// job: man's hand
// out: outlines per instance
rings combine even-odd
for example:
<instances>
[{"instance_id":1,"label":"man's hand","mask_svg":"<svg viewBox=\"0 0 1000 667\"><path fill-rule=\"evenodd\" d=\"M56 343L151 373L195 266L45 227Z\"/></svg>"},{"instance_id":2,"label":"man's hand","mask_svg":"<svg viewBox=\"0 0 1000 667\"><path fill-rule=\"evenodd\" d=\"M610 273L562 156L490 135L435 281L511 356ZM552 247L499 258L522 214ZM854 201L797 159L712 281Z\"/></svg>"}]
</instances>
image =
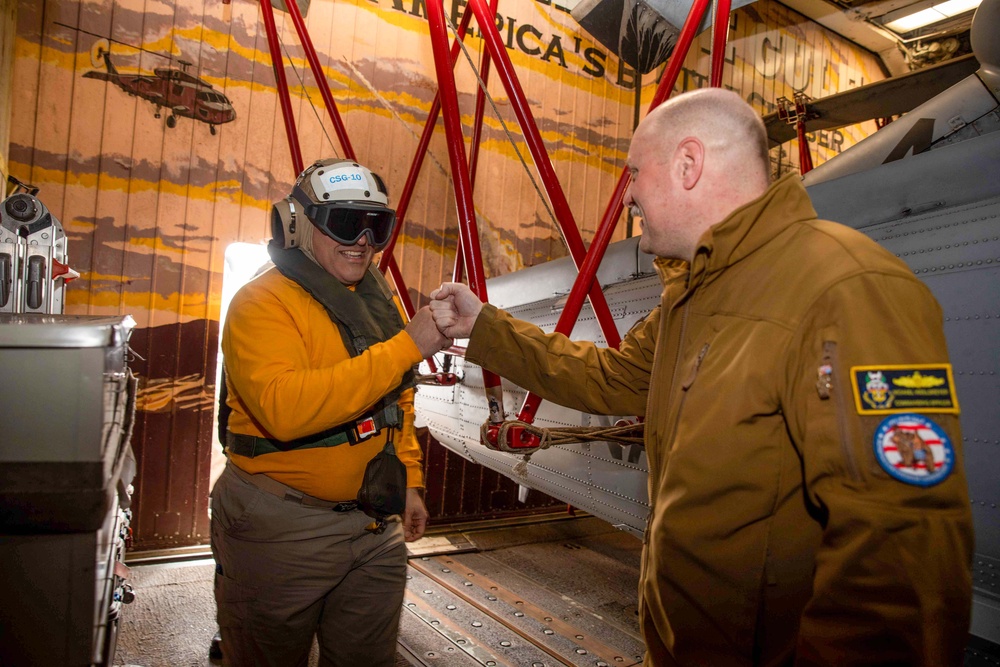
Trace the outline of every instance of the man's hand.
<instances>
[{"instance_id":1,"label":"man's hand","mask_svg":"<svg viewBox=\"0 0 1000 667\"><path fill-rule=\"evenodd\" d=\"M443 283L439 289L433 291L430 296L432 300L429 306L433 315L434 322L443 334L452 338L468 338L481 311L483 304L467 285L459 283Z\"/></svg>"},{"instance_id":2,"label":"man's hand","mask_svg":"<svg viewBox=\"0 0 1000 667\"><path fill-rule=\"evenodd\" d=\"M421 496L420 491L415 488L408 488L406 494L406 502L403 520L404 538L406 542L412 542L422 537L425 531L427 520L429 515Z\"/></svg>"},{"instance_id":3,"label":"man's hand","mask_svg":"<svg viewBox=\"0 0 1000 667\"><path fill-rule=\"evenodd\" d=\"M440 332L434 321L430 309L425 307L418 311L406 326L405 330L413 340L424 358L430 357L434 354L452 345L452 340Z\"/></svg>"}]
</instances>

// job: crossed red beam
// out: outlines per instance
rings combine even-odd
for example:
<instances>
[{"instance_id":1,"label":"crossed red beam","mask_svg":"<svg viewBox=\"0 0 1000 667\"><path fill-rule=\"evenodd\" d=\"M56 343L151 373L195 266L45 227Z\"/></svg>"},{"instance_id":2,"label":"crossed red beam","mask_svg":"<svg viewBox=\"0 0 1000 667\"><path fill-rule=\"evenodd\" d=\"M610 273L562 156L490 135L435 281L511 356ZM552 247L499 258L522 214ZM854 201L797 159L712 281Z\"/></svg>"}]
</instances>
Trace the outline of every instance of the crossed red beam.
<instances>
[{"instance_id":1,"label":"crossed red beam","mask_svg":"<svg viewBox=\"0 0 1000 667\"><path fill-rule=\"evenodd\" d=\"M457 253L453 277L459 282L467 272L470 289L484 302L488 301L486 281L476 222L473 195L485 101L484 90L478 89L470 156L466 156L454 71L461 40L466 35L471 17L475 15L485 46L479 73L485 84L493 62L507 93L564 240L579 272L554 331L570 335L588 296L607 345L617 347L621 340L602 290L594 279L622 212L622 200L629 181L629 171L624 168L589 248L585 247L508 54L494 22L497 0L487 6L484 0L470 0L459 24L457 39L449 49L443 0L426 0L428 23L439 89L431 107L408 176L396 207L398 220L403 221L439 114L443 115L458 214L461 252ZM285 129L296 174L301 173L303 165L271 0L260 0ZM295 0L289 0L286 5L347 159L357 159L311 40ZM669 97L711 0L694 0L649 109L655 108ZM507 442L497 442L497 433L504 418L500 377L484 369L483 378L490 409L491 427L486 445L510 452L538 447L538 438L517 427L509 429ZM731 0L716 0L712 48L710 86L720 87L729 23ZM408 318L416 312L392 252L400 229L398 224L380 259L379 268L390 275ZM518 414L518 419L532 424L542 399L529 392ZM432 373L437 373L433 359L428 359Z\"/></svg>"}]
</instances>

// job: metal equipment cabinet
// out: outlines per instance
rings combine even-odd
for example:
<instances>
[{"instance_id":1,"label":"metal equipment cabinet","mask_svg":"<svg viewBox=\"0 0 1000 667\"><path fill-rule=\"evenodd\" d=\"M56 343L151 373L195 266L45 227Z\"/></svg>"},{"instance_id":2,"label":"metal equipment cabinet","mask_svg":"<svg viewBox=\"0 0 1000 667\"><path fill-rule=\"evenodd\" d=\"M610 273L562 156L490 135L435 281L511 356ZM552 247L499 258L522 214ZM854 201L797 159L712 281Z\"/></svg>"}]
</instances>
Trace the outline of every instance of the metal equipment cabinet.
<instances>
[{"instance_id":1,"label":"metal equipment cabinet","mask_svg":"<svg viewBox=\"0 0 1000 667\"><path fill-rule=\"evenodd\" d=\"M129 531L130 484L136 469L129 441L134 412L135 382L127 367L127 341L134 322L128 317L97 317L0 313L0 665L110 665L114 655L118 609L132 595L124 581L128 571L122 562Z\"/></svg>"}]
</instances>

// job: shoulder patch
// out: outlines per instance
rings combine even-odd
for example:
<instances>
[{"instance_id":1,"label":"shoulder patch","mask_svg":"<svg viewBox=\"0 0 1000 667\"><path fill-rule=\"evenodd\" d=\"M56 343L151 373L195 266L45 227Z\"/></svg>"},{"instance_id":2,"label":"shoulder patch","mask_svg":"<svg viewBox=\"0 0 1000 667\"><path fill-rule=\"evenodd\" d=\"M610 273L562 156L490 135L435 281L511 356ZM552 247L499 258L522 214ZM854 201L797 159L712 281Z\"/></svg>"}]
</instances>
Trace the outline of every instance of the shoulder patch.
<instances>
[{"instance_id":1,"label":"shoulder patch","mask_svg":"<svg viewBox=\"0 0 1000 667\"><path fill-rule=\"evenodd\" d=\"M936 485L948 477L953 469L955 456L953 446L946 432L934 421L920 414L906 413L885 418L876 429L874 437L874 453L881 467L893 478L908 484L925 487Z\"/></svg>"},{"instance_id":2,"label":"shoulder patch","mask_svg":"<svg viewBox=\"0 0 1000 667\"><path fill-rule=\"evenodd\" d=\"M851 368L852 387L857 411L861 415L896 414L915 411L926 413L960 413L954 386L951 364L914 365L856 366Z\"/></svg>"}]
</instances>

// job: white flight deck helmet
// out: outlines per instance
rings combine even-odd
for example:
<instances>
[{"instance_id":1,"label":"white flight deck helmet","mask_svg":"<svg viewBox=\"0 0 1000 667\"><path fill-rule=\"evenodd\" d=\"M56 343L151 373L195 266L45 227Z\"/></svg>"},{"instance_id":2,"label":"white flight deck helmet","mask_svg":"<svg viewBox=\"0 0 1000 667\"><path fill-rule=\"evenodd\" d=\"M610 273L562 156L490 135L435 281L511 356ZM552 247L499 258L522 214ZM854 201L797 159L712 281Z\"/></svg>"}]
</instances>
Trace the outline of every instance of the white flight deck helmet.
<instances>
[{"instance_id":1,"label":"white flight deck helmet","mask_svg":"<svg viewBox=\"0 0 1000 667\"><path fill-rule=\"evenodd\" d=\"M395 224L395 211L388 207L387 189L379 176L359 163L346 159L328 158L316 162L301 173L294 184L291 194L273 205L271 225L274 242L286 249L300 247L302 215L325 235L345 245L352 245L366 234L370 245L377 251L385 247L391 237Z\"/></svg>"}]
</instances>

